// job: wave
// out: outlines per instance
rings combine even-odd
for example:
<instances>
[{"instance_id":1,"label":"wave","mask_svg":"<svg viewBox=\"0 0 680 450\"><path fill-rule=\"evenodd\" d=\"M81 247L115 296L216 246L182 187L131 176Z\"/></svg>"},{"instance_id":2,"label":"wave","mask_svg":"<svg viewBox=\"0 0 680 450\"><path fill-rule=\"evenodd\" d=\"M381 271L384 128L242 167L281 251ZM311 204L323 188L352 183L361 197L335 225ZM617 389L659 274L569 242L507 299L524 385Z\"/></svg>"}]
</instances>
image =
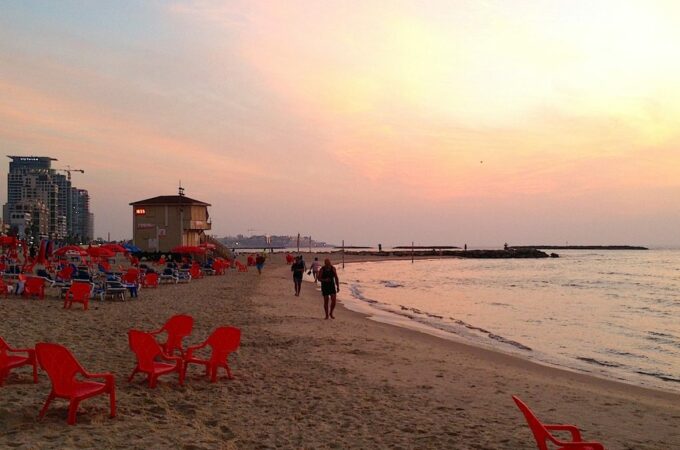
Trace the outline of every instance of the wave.
<instances>
[{"instance_id":1,"label":"wave","mask_svg":"<svg viewBox=\"0 0 680 450\"><path fill-rule=\"evenodd\" d=\"M395 288L404 287L404 285L394 281L388 280L381 280L380 283L384 285L383 286L390 288Z\"/></svg>"},{"instance_id":2,"label":"wave","mask_svg":"<svg viewBox=\"0 0 680 450\"><path fill-rule=\"evenodd\" d=\"M680 339L673 335L665 333L660 332L648 331L648 336L644 337L647 339L657 343L666 345L677 348L680 348Z\"/></svg>"},{"instance_id":3,"label":"wave","mask_svg":"<svg viewBox=\"0 0 680 450\"><path fill-rule=\"evenodd\" d=\"M680 378L675 377L670 375L657 372L650 372L638 370L637 373L643 375L654 377L656 378L664 381L680 383Z\"/></svg>"},{"instance_id":4,"label":"wave","mask_svg":"<svg viewBox=\"0 0 680 450\"><path fill-rule=\"evenodd\" d=\"M648 356L635 354L629 352L616 350L614 349L606 349L605 352L614 355L632 358L641 359L649 359Z\"/></svg>"},{"instance_id":5,"label":"wave","mask_svg":"<svg viewBox=\"0 0 680 450\"><path fill-rule=\"evenodd\" d=\"M354 284L350 286L349 290L354 298L360 301L371 304L373 307L385 312L407 318L419 323L438 330L464 337L469 337L465 333L461 333L460 327L476 333L496 342L521 350L532 352L532 348L519 342L494 333L481 327L475 326L459 319L451 317L447 319L444 316L421 310L417 308L399 305L399 310L394 309L388 305L372 299L367 298L363 293L359 285ZM447 323L449 319L453 323Z\"/></svg>"},{"instance_id":6,"label":"wave","mask_svg":"<svg viewBox=\"0 0 680 450\"><path fill-rule=\"evenodd\" d=\"M607 361L601 361L594 358L586 357L577 357L576 359L592 364L605 367L622 367L619 364Z\"/></svg>"}]
</instances>

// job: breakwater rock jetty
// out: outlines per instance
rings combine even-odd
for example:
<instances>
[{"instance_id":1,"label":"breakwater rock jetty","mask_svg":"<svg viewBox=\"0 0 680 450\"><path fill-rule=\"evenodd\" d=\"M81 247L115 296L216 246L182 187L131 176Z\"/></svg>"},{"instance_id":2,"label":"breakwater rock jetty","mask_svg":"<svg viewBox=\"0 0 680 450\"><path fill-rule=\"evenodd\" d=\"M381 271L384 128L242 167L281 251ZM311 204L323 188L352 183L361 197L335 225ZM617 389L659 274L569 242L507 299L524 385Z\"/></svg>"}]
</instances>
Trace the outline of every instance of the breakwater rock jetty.
<instances>
[{"instance_id":1,"label":"breakwater rock jetty","mask_svg":"<svg viewBox=\"0 0 680 450\"><path fill-rule=\"evenodd\" d=\"M650 250L646 247L625 245L592 246L586 245L567 245L563 246L555 245L532 245L530 246L512 246L511 249L532 249L555 250Z\"/></svg>"},{"instance_id":2,"label":"breakwater rock jetty","mask_svg":"<svg viewBox=\"0 0 680 450\"><path fill-rule=\"evenodd\" d=\"M379 252L377 251L345 251L345 255L371 256L390 257L430 257L434 256L484 259L519 258L539 258L558 257L556 253L548 254L535 248L512 248L510 247L506 249L488 250L440 250L436 249L422 250L396 250Z\"/></svg>"}]
</instances>

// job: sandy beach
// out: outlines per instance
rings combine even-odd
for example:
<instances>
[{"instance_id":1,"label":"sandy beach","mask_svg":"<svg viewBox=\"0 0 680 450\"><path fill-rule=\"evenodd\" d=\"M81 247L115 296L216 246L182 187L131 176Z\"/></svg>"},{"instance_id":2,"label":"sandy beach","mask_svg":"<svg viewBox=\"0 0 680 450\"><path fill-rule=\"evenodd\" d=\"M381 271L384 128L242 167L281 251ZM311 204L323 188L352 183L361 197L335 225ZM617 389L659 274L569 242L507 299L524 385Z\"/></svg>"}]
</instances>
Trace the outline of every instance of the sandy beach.
<instances>
[{"instance_id":1,"label":"sandy beach","mask_svg":"<svg viewBox=\"0 0 680 450\"><path fill-rule=\"evenodd\" d=\"M93 300L87 313L78 306L65 311L53 292L44 301L16 298L0 299L0 333L13 347L29 347L40 341L58 342L69 347L88 371L114 373L117 381L118 417L110 420L105 396L83 401L76 426L66 426L66 401L55 401L42 422L36 418L50 387L46 374L41 372L39 385L32 385L28 368L13 371L0 393L0 448L177 448L188 449L277 448L535 448L532 435L510 396L519 395L544 422L578 424L586 439L600 441L609 449L680 449L680 399L678 395L644 389L534 364L521 359L369 320L364 316L339 307L335 320L323 321L322 298L310 283L304 283L301 297L295 297L289 269L280 254L269 259L262 277L254 270L198 280L186 285L167 285L142 291L138 300L123 302ZM148 330L159 328L170 315L185 312L195 317L195 330L185 344L200 343L216 326L231 325L242 329L242 345L231 366L236 379L209 384L198 367L190 367L186 387L179 387L175 374L161 378L157 389L149 389L140 374L132 383L126 382L135 360L127 345L126 331L133 328Z\"/></svg>"}]
</instances>

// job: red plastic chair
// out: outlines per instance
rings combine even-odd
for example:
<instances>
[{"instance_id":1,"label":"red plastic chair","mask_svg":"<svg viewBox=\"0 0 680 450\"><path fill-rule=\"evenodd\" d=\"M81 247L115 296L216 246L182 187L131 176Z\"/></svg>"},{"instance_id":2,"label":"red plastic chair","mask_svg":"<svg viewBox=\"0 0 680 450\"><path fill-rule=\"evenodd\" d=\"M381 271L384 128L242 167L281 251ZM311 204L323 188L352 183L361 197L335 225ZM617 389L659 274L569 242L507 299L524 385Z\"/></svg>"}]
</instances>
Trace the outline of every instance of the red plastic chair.
<instances>
[{"instance_id":1,"label":"red plastic chair","mask_svg":"<svg viewBox=\"0 0 680 450\"><path fill-rule=\"evenodd\" d=\"M134 268L129 268L126 273L122 275L122 282L128 284L137 284L139 280L139 270Z\"/></svg>"},{"instance_id":2,"label":"red plastic chair","mask_svg":"<svg viewBox=\"0 0 680 450\"><path fill-rule=\"evenodd\" d=\"M74 302L83 304L84 310L88 310L90 295L91 297L92 284L85 282L74 282L71 286L66 293L64 301L64 308L70 308Z\"/></svg>"},{"instance_id":3,"label":"red plastic chair","mask_svg":"<svg viewBox=\"0 0 680 450\"><path fill-rule=\"evenodd\" d=\"M73 267L70 265L65 265L56 275L56 280L65 282L66 281L70 281L73 273Z\"/></svg>"},{"instance_id":4,"label":"red plastic chair","mask_svg":"<svg viewBox=\"0 0 680 450\"><path fill-rule=\"evenodd\" d=\"M131 382L135 375L139 372L148 374L149 388L155 388L157 383L157 378L162 375L174 372L178 373L180 386L184 384L184 380L183 361L181 357L172 356L165 354L160 346L151 334L137 330L130 330L128 333L130 349L135 353L137 360L137 364L127 382ZM156 360L161 359L168 361L174 361L174 364Z\"/></svg>"},{"instance_id":5,"label":"red plastic chair","mask_svg":"<svg viewBox=\"0 0 680 450\"><path fill-rule=\"evenodd\" d=\"M0 276L0 295L4 295L4 299L8 297L8 286Z\"/></svg>"},{"instance_id":6,"label":"red plastic chair","mask_svg":"<svg viewBox=\"0 0 680 450\"><path fill-rule=\"evenodd\" d=\"M36 296L41 299L44 299L45 285L45 279L38 277L27 277L24 283L24 290L22 294L24 296Z\"/></svg>"},{"instance_id":7,"label":"red plastic chair","mask_svg":"<svg viewBox=\"0 0 680 450\"><path fill-rule=\"evenodd\" d=\"M583 442L579 430L575 425L557 424L542 424L525 403L515 396L511 396L524 416L535 438L537 444L538 450L548 450L547 442L549 441L556 445L561 449L586 450L604 450L604 446L600 443L596 442ZM571 435L572 441L562 441L553 436L550 431L568 431Z\"/></svg>"},{"instance_id":8,"label":"red plastic chair","mask_svg":"<svg viewBox=\"0 0 680 450\"><path fill-rule=\"evenodd\" d=\"M115 386L114 374L108 373L94 374L86 372L67 348L58 344L48 343L37 343L36 348L37 358L42 369L46 371L52 383L52 389L39 415L40 419L44 416L51 402L56 398L64 398L70 401L67 421L69 425L75 424L78 405L82 400L102 394L109 394L110 402L110 417L116 417ZM76 374L88 379L105 379L104 383L77 379Z\"/></svg>"},{"instance_id":9,"label":"red plastic chair","mask_svg":"<svg viewBox=\"0 0 680 450\"><path fill-rule=\"evenodd\" d=\"M183 352L182 339L185 337L190 335L193 329L194 319L190 315L174 315L165 323L161 329L149 332L149 334L154 336L163 332L167 332L167 338L166 342L161 344L165 352L169 355L173 355L175 350L179 350L181 355Z\"/></svg>"},{"instance_id":10,"label":"red plastic chair","mask_svg":"<svg viewBox=\"0 0 680 450\"><path fill-rule=\"evenodd\" d=\"M222 367L226 369L227 373L229 379L233 379L228 363L228 358L229 354L237 350L240 344L240 339L241 333L240 329L232 327L218 327L202 344L194 346L188 347L184 360L184 370L186 374L188 364L198 364L206 366L206 376L209 376L212 383L216 382L218 368ZM212 351L209 359L203 359L193 356L193 352L209 345Z\"/></svg>"},{"instance_id":11,"label":"red plastic chair","mask_svg":"<svg viewBox=\"0 0 680 450\"><path fill-rule=\"evenodd\" d=\"M248 272L248 267L239 261L236 261L236 265L238 270L238 272Z\"/></svg>"},{"instance_id":12,"label":"red plastic chair","mask_svg":"<svg viewBox=\"0 0 680 450\"><path fill-rule=\"evenodd\" d=\"M143 286L146 287L150 287L157 288L159 283L159 277L158 273L153 272L151 273L146 273L143 280Z\"/></svg>"},{"instance_id":13,"label":"red plastic chair","mask_svg":"<svg viewBox=\"0 0 680 450\"><path fill-rule=\"evenodd\" d=\"M192 279L196 279L203 278L204 276L199 266L195 265L191 267L189 272L192 278Z\"/></svg>"},{"instance_id":14,"label":"red plastic chair","mask_svg":"<svg viewBox=\"0 0 680 450\"><path fill-rule=\"evenodd\" d=\"M11 348L4 339L0 336L0 386L3 386L6 378L9 374L10 370L27 365L33 366L33 376L34 384L38 382L36 357L35 356L35 350L31 349L18 349ZM10 353L26 353L26 355L13 355Z\"/></svg>"}]
</instances>

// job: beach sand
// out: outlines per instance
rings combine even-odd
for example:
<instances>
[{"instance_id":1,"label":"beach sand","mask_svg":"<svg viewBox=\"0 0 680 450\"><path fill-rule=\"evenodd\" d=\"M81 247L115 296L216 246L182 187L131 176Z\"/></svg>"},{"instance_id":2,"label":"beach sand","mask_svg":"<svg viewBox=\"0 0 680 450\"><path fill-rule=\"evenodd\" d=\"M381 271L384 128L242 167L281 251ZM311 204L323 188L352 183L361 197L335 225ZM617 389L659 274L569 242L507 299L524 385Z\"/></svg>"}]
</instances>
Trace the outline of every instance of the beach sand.
<instances>
[{"instance_id":1,"label":"beach sand","mask_svg":"<svg viewBox=\"0 0 680 450\"><path fill-rule=\"evenodd\" d=\"M600 441L611 449L680 449L680 396L634 387L531 363L518 358L373 321L339 306L335 320L323 320L322 299L311 283L304 283L302 297L294 297L291 275L280 254L269 259L261 277L254 270L198 280L186 285L167 285L142 291L138 300L123 302L93 300L87 313L78 305L65 311L54 295L43 301L12 298L0 300L0 334L14 347L31 346L42 340L66 344L89 372L114 371L117 380L118 418L109 419L107 400L103 395L81 403L77 426L66 425L67 401L55 400L43 421L36 417L50 389L49 379L41 372L39 385L32 384L28 368L13 371L0 393L0 448L274 448L536 448L531 433L510 395L519 395L544 422L577 424L586 439ZM161 377L157 389L149 389L141 374L131 384L126 381L136 362L127 345L126 333L130 328L158 329L170 315L189 312L196 320L194 331L185 344L200 343L216 326L231 325L242 329L242 347L231 364L235 379L209 383L198 366L190 367L186 387L178 387L176 374Z\"/></svg>"}]
</instances>

